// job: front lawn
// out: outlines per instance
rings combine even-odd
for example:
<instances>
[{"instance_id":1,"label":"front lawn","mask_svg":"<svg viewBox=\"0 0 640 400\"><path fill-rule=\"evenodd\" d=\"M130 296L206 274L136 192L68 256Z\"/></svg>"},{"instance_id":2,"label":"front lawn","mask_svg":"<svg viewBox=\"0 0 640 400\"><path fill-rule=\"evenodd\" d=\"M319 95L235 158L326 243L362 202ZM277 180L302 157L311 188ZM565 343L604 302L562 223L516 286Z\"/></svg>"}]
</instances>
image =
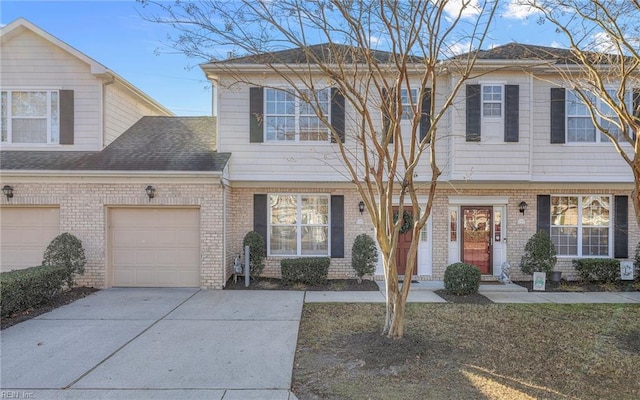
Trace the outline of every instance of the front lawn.
<instances>
[{"instance_id":1,"label":"front lawn","mask_svg":"<svg viewBox=\"0 0 640 400\"><path fill-rule=\"evenodd\" d=\"M298 399L547 399L640 399L640 305L600 305L408 304L405 339L395 341L379 335L384 312L383 304L305 304L300 329L294 370L293 389Z\"/></svg>"}]
</instances>

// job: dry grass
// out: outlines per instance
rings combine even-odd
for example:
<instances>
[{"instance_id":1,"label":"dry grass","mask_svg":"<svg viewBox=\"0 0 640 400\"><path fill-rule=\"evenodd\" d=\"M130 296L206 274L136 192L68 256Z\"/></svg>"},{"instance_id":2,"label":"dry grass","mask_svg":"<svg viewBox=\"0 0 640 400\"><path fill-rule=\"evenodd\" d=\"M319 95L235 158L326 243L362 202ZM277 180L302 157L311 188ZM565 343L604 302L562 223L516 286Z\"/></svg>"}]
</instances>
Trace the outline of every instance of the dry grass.
<instances>
[{"instance_id":1,"label":"dry grass","mask_svg":"<svg viewBox=\"0 0 640 400\"><path fill-rule=\"evenodd\" d=\"M405 339L394 341L379 335L385 306L377 304L306 304L303 313L294 368L294 390L299 399L496 399L640 399L640 305L530 305L410 304L407 311Z\"/></svg>"}]
</instances>

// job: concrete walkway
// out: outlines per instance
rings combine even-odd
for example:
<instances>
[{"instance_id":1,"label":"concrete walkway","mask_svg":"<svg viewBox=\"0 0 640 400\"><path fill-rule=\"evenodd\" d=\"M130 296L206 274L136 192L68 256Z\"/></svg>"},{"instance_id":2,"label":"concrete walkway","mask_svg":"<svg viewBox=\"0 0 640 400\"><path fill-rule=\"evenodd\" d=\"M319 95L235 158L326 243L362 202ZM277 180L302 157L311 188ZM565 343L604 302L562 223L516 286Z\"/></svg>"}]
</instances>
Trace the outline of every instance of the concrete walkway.
<instances>
[{"instance_id":1,"label":"concrete walkway","mask_svg":"<svg viewBox=\"0 0 640 400\"><path fill-rule=\"evenodd\" d=\"M93 295L2 331L0 335L1 392L4 398L59 399L211 399L215 400L254 399L295 400L290 390L297 337L303 302L384 302L383 290L354 292L246 291L210 291L194 289L119 289L103 290ZM567 293L529 292L519 285L481 285L480 292L496 303L624 303L640 305L640 292L618 293ZM443 288L442 282L419 282L412 285L408 302L446 302L433 291Z\"/></svg>"}]
</instances>

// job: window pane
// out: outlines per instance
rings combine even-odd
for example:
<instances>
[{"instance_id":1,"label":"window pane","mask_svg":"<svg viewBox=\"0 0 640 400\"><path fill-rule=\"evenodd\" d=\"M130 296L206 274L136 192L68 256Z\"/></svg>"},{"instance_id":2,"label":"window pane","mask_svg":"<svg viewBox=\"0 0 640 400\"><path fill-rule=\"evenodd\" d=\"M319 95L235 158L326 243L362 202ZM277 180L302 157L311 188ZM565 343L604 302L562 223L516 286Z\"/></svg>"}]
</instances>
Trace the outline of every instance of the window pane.
<instances>
[{"instance_id":1,"label":"window pane","mask_svg":"<svg viewBox=\"0 0 640 400\"><path fill-rule=\"evenodd\" d=\"M302 229L302 255L328 255L328 226L304 226Z\"/></svg>"},{"instance_id":2,"label":"window pane","mask_svg":"<svg viewBox=\"0 0 640 400\"><path fill-rule=\"evenodd\" d=\"M551 224L555 226L569 225L570 226L576 226L578 222L578 198L576 197L554 196L556 197L552 197L551 210Z\"/></svg>"},{"instance_id":3,"label":"window pane","mask_svg":"<svg viewBox=\"0 0 640 400\"><path fill-rule=\"evenodd\" d=\"M297 200L296 196L288 195L270 195L270 198L271 224L296 224L297 220Z\"/></svg>"},{"instance_id":4,"label":"window pane","mask_svg":"<svg viewBox=\"0 0 640 400\"><path fill-rule=\"evenodd\" d=\"M328 224L328 197L324 196L302 196L302 224L312 224L316 225L321 224Z\"/></svg>"},{"instance_id":5,"label":"window pane","mask_svg":"<svg viewBox=\"0 0 640 400\"><path fill-rule=\"evenodd\" d=\"M567 140L570 142L596 142L596 129L590 117L569 117L567 120L567 133L568 135Z\"/></svg>"},{"instance_id":6,"label":"window pane","mask_svg":"<svg viewBox=\"0 0 640 400\"><path fill-rule=\"evenodd\" d=\"M297 255L297 230L296 226L271 226L270 231L270 253L276 255Z\"/></svg>"},{"instance_id":7,"label":"window pane","mask_svg":"<svg viewBox=\"0 0 640 400\"><path fill-rule=\"evenodd\" d=\"M578 255L577 250L577 228L573 227L557 227L551 226L551 237L552 241L555 246L558 255Z\"/></svg>"},{"instance_id":8,"label":"window pane","mask_svg":"<svg viewBox=\"0 0 640 400\"><path fill-rule=\"evenodd\" d=\"M47 113L47 92L12 92L12 117L46 117Z\"/></svg>"},{"instance_id":9,"label":"window pane","mask_svg":"<svg viewBox=\"0 0 640 400\"><path fill-rule=\"evenodd\" d=\"M53 91L55 92L51 92L51 122L50 120L51 141L55 143L59 143L59 113L58 96L58 92Z\"/></svg>"},{"instance_id":10,"label":"window pane","mask_svg":"<svg viewBox=\"0 0 640 400\"><path fill-rule=\"evenodd\" d=\"M32 119L12 118L12 143L47 143L47 120L42 118L38 119Z\"/></svg>"},{"instance_id":11,"label":"window pane","mask_svg":"<svg viewBox=\"0 0 640 400\"><path fill-rule=\"evenodd\" d=\"M584 196L582 203L582 225L601 226L609 226L610 219L609 212L609 197L591 196Z\"/></svg>"},{"instance_id":12,"label":"window pane","mask_svg":"<svg viewBox=\"0 0 640 400\"><path fill-rule=\"evenodd\" d=\"M589 256L608 256L608 250L609 228L583 228L582 233L582 256L586 257Z\"/></svg>"},{"instance_id":13,"label":"window pane","mask_svg":"<svg viewBox=\"0 0 640 400\"><path fill-rule=\"evenodd\" d=\"M0 92L0 123L1 141L6 142L8 138L7 137L7 92Z\"/></svg>"}]
</instances>

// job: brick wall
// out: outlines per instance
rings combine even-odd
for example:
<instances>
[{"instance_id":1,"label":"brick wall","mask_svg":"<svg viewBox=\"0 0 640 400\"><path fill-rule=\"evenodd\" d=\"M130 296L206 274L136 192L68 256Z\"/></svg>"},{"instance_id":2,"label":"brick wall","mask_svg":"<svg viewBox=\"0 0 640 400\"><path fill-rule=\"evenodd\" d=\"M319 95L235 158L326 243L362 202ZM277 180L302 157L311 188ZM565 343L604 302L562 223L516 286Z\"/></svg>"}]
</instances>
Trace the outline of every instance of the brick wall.
<instances>
[{"instance_id":1,"label":"brick wall","mask_svg":"<svg viewBox=\"0 0 640 400\"><path fill-rule=\"evenodd\" d=\"M222 191L219 184L171 184L155 183L151 180L147 183L114 184L108 183L13 183L14 195L10 202L3 203L18 206L54 205L60 207L60 232L70 232L82 240L87 260L85 275L78 279L78 284L103 288L108 285L106 260L107 246L107 214L110 207L161 207L165 206L178 207L182 206L199 207L200 213L200 223L201 287L212 288L222 288L224 281L222 268L224 239L221 227L223 211ZM145 192L146 184L152 184L156 190L154 198L150 201Z\"/></svg>"}]
</instances>

